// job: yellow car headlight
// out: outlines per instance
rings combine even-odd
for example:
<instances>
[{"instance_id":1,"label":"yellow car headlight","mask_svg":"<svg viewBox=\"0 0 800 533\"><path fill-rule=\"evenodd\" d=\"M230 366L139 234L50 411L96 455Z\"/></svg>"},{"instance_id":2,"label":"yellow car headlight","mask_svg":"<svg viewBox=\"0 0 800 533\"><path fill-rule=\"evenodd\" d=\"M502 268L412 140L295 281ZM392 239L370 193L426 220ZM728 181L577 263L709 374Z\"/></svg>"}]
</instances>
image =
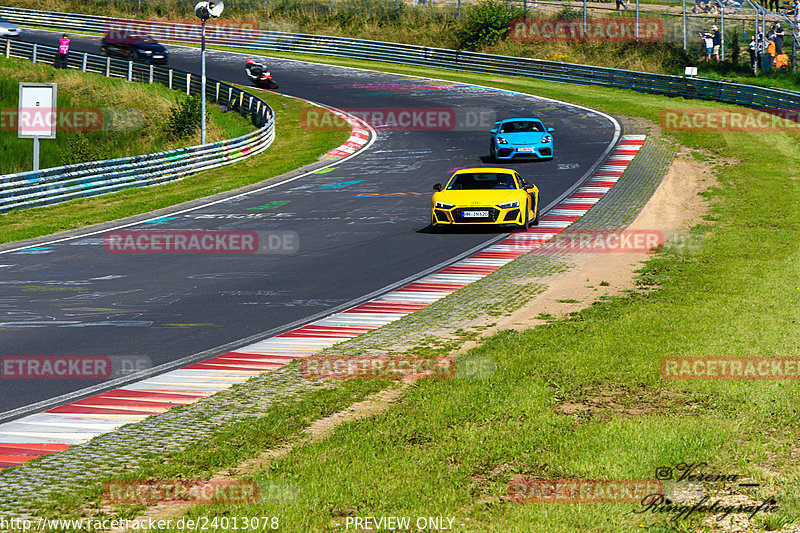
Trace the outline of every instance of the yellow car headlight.
<instances>
[{"instance_id":1,"label":"yellow car headlight","mask_svg":"<svg viewBox=\"0 0 800 533\"><path fill-rule=\"evenodd\" d=\"M435 207L437 208L446 209L450 209L454 207L454 205L453 204L449 204L442 202L437 201L436 203L435 201Z\"/></svg>"},{"instance_id":2,"label":"yellow car headlight","mask_svg":"<svg viewBox=\"0 0 800 533\"><path fill-rule=\"evenodd\" d=\"M502 209L506 209L515 208L519 207L519 201L515 201L506 203L502 204L499 204L498 207Z\"/></svg>"}]
</instances>

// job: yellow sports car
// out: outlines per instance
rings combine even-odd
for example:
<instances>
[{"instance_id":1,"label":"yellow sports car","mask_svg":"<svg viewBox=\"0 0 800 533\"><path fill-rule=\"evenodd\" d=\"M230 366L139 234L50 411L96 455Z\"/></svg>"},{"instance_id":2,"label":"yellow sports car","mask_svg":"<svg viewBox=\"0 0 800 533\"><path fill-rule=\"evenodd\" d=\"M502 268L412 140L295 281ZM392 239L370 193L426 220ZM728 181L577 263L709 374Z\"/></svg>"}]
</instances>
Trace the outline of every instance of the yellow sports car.
<instances>
[{"instance_id":1,"label":"yellow sports car","mask_svg":"<svg viewBox=\"0 0 800 533\"><path fill-rule=\"evenodd\" d=\"M498 168L469 168L456 171L444 187L440 184L434 185L435 194L432 199L432 209L431 224L434 229L448 226L480 224L485 225L509 225L526 229L531 225L538 225L539 215L539 190L534 184L528 184L514 169Z\"/></svg>"}]
</instances>

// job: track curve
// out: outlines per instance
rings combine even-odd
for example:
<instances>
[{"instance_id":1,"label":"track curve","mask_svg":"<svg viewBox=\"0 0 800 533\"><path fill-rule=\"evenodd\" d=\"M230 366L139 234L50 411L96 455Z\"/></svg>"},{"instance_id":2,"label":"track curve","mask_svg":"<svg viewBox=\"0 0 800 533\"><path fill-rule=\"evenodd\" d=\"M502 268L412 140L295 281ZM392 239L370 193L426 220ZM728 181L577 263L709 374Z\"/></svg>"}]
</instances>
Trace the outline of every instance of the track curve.
<instances>
[{"instance_id":1,"label":"track curve","mask_svg":"<svg viewBox=\"0 0 800 533\"><path fill-rule=\"evenodd\" d=\"M206 206L156 223L143 223L128 229L189 229L293 231L300 235L300 251L293 255L224 256L220 255L111 255L105 252L100 236L78 237L33 249L0 252L0 317L1 355L95 355L147 357L156 366L206 351L211 356L225 351L224 345L315 316L427 270L496 238L486 232L428 233L430 187L458 167L488 165L486 124L459 130L401 131L378 129L375 143L363 153L328 170ZM545 206L579 182L618 138L619 125L601 113L549 100L474 86L281 59L268 59L269 67L284 93L345 110L373 108L453 110L456 117L483 111L498 119L518 115L537 115L556 128L556 158L549 162L511 163L524 177L538 185ZM100 384L103 380L2 380L0 421L10 418L8 412ZM208 73L215 78L247 85L243 55L209 50ZM181 47L170 47L172 67L199 73L199 52ZM99 38L73 38L72 50L98 53ZM55 33L25 30L22 39L52 45L57 39ZM280 157L272 150L261 157Z\"/></svg>"}]
</instances>

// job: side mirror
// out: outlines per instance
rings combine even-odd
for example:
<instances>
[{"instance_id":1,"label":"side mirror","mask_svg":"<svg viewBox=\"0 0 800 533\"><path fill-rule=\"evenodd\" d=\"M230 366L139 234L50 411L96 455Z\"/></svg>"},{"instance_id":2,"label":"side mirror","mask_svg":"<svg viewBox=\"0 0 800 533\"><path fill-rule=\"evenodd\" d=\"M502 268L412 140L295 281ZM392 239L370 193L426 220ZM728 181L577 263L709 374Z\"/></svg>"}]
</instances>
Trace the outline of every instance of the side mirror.
<instances>
[{"instance_id":1,"label":"side mirror","mask_svg":"<svg viewBox=\"0 0 800 533\"><path fill-rule=\"evenodd\" d=\"M553 132L555 131L553 127L549 127L548 126L547 131L552 133Z\"/></svg>"},{"instance_id":2,"label":"side mirror","mask_svg":"<svg viewBox=\"0 0 800 533\"><path fill-rule=\"evenodd\" d=\"M441 191L442 189L442 185L439 183L438 183L433 186L433 190L437 191Z\"/></svg>"},{"instance_id":3,"label":"side mirror","mask_svg":"<svg viewBox=\"0 0 800 533\"><path fill-rule=\"evenodd\" d=\"M489 133L493 135L497 134L498 130L495 128L490 130L489 129Z\"/></svg>"}]
</instances>

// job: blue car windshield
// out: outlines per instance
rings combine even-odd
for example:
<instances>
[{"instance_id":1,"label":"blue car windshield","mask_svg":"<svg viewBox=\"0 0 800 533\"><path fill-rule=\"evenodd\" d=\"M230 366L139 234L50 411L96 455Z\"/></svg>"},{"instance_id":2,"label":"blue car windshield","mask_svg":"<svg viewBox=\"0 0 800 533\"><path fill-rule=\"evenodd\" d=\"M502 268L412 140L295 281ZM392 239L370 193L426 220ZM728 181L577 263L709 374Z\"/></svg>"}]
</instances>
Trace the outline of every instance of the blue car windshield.
<instances>
[{"instance_id":1,"label":"blue car windshield","mask_svg":"<svg viewBox=\"0 0 800 533\"><path fill-rule=\"evenodd\" d=\"M541 132L545 131L543 124L537 121L515 121L503 123L498 133L520 133Z\"/></svg>"},{"instance_id":2,"label":"blue car windshield","mask_svg":"<svg viewBox=\"0 0 800 533\"><path fill-rule=\"evenodd\" d=\"M500 189L517 189L516 185L512 175L503 173L463 173L455 176L447 186L447 190L477 190Z\"/></svg>"}]
</instances>

